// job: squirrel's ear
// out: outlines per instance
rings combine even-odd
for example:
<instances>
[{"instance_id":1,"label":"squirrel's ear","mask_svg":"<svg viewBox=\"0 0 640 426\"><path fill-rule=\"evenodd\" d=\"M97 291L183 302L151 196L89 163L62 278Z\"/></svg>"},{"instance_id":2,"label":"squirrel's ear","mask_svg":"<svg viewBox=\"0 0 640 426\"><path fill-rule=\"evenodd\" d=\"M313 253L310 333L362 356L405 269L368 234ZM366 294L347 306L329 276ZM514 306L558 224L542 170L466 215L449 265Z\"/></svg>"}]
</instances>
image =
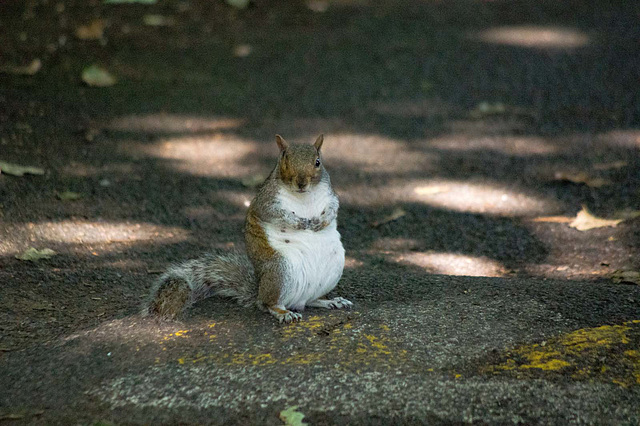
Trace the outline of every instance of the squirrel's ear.
<instances>
[{"instance_id":1,"label":"squirrel's ear","mask_svg":"<svg viewBox=\"0 0 640 426\"><path fill-rule=\"evenodd\" d=\"M285 141L281 136L277 134L276 137L276 141L278 146L283 153L289 146L288 142Z\"/></svg>"},{"instance_id":2,"label":"squirrel's ear","mask_svg":"<svg viewBox=\"0 0 640 426\"><path fill-rule=\"evenodd\" d=\"M314 144L314 148L315 147L317 151L320 151L320 149L323 143L323 134L321 134L316 140Z\"/></svg>"}]
</instances>

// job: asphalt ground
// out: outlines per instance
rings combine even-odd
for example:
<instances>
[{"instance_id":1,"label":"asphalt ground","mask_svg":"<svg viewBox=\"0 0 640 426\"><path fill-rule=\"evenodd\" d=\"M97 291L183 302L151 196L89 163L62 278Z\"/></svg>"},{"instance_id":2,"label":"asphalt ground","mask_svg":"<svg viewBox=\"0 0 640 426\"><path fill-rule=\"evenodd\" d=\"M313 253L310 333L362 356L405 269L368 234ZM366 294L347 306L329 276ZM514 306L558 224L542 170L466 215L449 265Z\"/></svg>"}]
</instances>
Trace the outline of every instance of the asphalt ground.
<instances>
[{"instance_id":1,"label":"asphalt ground","mask_svg":"<svg viewBox=\"0 0 640 426\"><path fill-rule=\"evenodd\" d=\"M243 11L221 2L192 0L120 5L76 1L24 1L0 5L0 161L43 168L45 174L0 177L0 422L34 424L282 424L278 413L296 405L310 424L640 424L640 287L611 280L617 271L639 271L640 220L632 214L640 209L640 91L640 7L634 2L405 1L255 2ZM137 315L152 282L166 266L213 249L243 248L242 226L255 181L267 175L276 158L275 133L295 142L312 141L323 132L325 163L341 201L339 224L347 254L345 273L335 293L356 303L352 311L307 310L302 323L282 326L266 314L215 300L204 301L179 322L160 322ZM599 218L628 218L615 226L580 231L568 225L584 206ZM96 63L116 76L116 85L90 88L81 81L82 68ZM54 249L56 256L34 262L15 259L29 247ZM77 28L98 20L103 27L100 39L84 40L76 35ZM19 75L14 68L38 59L42 65L34 75ZM77 200L64 200L65 190L80 194Z\"/></svg>"}]
</instances>

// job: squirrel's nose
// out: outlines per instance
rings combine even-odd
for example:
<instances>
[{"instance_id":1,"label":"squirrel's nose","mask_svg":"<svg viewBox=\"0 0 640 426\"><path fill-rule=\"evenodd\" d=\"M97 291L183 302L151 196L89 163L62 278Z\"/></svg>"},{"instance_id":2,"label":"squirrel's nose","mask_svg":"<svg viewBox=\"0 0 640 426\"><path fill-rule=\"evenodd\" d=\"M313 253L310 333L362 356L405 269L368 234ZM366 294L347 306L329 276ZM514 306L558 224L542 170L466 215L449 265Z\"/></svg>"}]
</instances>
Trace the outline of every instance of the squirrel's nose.
<instances>
[{"instance_id":1,"label":"squirrel's nose","mask_svg":"<svg viewBox=\"0 0 640 426\"><path fill-rule=\"evenodd\" d=\"M297 184L299 188L300 189L304 189L306 185L307 184L303 181L298 181Z\"/></svg>"}]
</instances>

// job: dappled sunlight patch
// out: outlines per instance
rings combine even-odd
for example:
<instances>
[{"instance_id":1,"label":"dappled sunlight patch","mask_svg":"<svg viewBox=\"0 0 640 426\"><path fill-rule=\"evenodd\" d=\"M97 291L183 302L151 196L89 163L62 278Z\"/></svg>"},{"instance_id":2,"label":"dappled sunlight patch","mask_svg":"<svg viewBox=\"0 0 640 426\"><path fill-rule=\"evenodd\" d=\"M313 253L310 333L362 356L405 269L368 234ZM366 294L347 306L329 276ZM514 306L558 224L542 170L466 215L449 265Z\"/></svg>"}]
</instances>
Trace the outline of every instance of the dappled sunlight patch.
<instances>
[{"instance_id":1,"label":"dappled sunlight patch","mask_svg":"<svg viewBox=\"0 0 640 426\"><path fill-rule=\"evenodd\" d=\"M343 189L339 191L343 203L372 207L403 202L419 203L434 207L461 212L517 217L533 215L552 214L558 211L560 206L558 201L528 194L515 188L508 188L498 183L489 181L481 182L469 182L437 179L439 180L396 180L382 186L366 185L354 185Z\"/></svg>"},{"instance_id":2,"label":"dappled sunlight patch","mask_svg":"<svg viewBox=\"0 0 640 426\"><path fill-rule=\"evenodd\" d=\"M65 220L67 221L20 224L13 225L10 238L0 236L0 254L14 254L25 247L39 243L88 244L102 244L151 242L158 244L174 243L187 240L191 236L189 232L181 228L142 223L130 222L119 223L95 221L96 222ZM102 253L106 249L101 248Z\"/></svg>"},{"instance_id":3,"label":"dappled sunlight patch","mask_svg":"<svg viewBox=\"0 0 640 426\"><path fill-rule=\"evenodd\" d=\"M599 144L602 144L608 147L635 148L640 148L640 130L634 129L630 129L626 130L613 130L600 134L595 137L595 141Z\"/></svg>"},{"instance_id":4,"label":"dappled sunlight patch","mask_svg":"<svg viewBox=\"0 0 640 426\"><path fill-rule=\"evenodd\" d=\"M257 157L258 145L254 142L237 138L229 138L222 135L209 135L207 136L194 136L162 139L154 143L128 142L120 144L120 149L135 158L140 157L149 157L168 160L173 168L179 171L199 176L230 177L239 177L249 174L258 167L258 158L252 160L252 156Z\"/></svg>"},{"instance_id":5,"label":"dappled sunlight patch","mask_svg":"<svg viewBox=\"0 0 640 426\"><path fill-rule=\"evenodd\" d=\"M421 194L416 188L424 188L426 185L416 185L409 199L413 201L418 201L435 207L439 207L461 212L478 213L511 216L518 216L534 214L557 210L558 206L556 200L548 200L511 189L492 182L485 182L481 183L458 181L447 181L439 184L446 185L448 190L431 194Z\"/></svg>"},{"instance_id":6,"label":"dappled sunlight patch","mask_svg":"<svg viewBox=\"0 0 640 426\"><path fill-rule=\"evenodd\" d=\"M244 120L234 118L218 117L198 117L185 115L162 113L155 114L141 115L130 115L114 119L105 126L107 130L127 132L156 133L191 133L216 131L224 129L233 129L241 126L244 122Z\"/></svg>"},{"instance_id":7,"label":"dappled sunlight patch","mask_svg":"<svg viewBox=\"0 0 640 426\"><path fill-rule=\"evenodd\" d=\"M482 257L466 255L455 253L421 252L405 252L393 255L392 259L397 262L402 264L420 267L431 273L447 275L466 276L503 277L506 272L504 266L498 262L483 256Z\"/></svg>"},{"instance_id":8,"label":"dappled sunlight patch","mask_svg":"<svg viewBox=\"0 0 640 426\"><path fill-rule=\"evenodd\" d=\"M358 268L364 265L364 262L355 258L346 255L345 260L345 264L344 268L347 269L353 269Z\"/></svg>"},{"instance_id":9,"label":"dappled sunlight patch","mask_svg":"<svg viewBox=\"0 0 640 426\"><path fill-rule=\"evenodd\" d=\"M573 49L587 46L590 42L590 37L581 31L572 28L553 26L541 26L527 25L525 26L510 26L496 27L485 30L478 33L470 34L469 38L482 41L493 44L520 47L542 49Z\"/></svg>"},{"instance_id":10,"label":"dappled sunlight patch","mask_svg":"<svg viewBox=\"0 0 640 426\"><path fill-rule=\"evenodd\" d=\"M378 135L373 135L350 133L338 133L326 138L323 154L329 164L334 168L339 168L340 163L346 164L361 172L370 174L381 173L392 173L400 170L404 172L417 171L423 172L436 169L434 164L438 158L436 155L414 150L409 145L402 141Z\"/></svg>"},{"instance_id":11,"label":"dappled sunlight patch","mask_svg":"<svg viewBox=\"0 0 640 426\"><path fill-rule=\"evenodd\" d=\"M431 147L443 150L452 151L492 151L511 156L523 157L554 154L560 151L558 147L541 137L531 136L499 136L483 137L459 134L454 134L432 139L428 144Z\"/></svg>"}]
</instances>

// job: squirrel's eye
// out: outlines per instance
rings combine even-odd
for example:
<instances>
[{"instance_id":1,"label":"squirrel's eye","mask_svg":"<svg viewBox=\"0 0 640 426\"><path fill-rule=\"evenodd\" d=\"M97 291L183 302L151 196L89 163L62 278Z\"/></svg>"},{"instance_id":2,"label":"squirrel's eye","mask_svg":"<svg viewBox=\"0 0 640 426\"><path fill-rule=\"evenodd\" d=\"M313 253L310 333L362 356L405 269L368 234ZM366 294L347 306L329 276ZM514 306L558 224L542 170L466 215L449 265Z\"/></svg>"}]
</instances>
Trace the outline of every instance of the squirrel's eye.
<instances>
[{"instance_id":1,"label":"squirrel's eye","mask_svg":"<svg viewBox=\"0 0 640 426\"><path fill-rule=\"evenodd\" d=\"M320 165L320 160L318 157L315 162L315 167L319 167Z\"/></svg>"}]
</instances>

